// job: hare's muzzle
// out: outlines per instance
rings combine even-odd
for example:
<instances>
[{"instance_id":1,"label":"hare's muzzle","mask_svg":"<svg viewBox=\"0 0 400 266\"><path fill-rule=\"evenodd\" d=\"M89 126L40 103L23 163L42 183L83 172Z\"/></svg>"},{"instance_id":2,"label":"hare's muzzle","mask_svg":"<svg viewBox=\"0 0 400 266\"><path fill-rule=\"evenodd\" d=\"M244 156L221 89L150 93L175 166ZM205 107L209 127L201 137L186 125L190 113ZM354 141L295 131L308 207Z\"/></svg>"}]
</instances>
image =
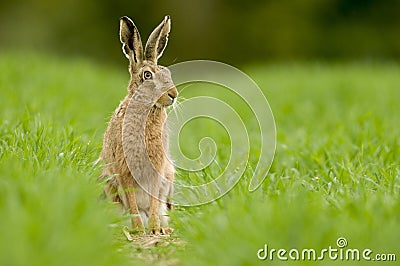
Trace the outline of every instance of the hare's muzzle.
<instances>
[{"instance_id":1,"label":"hare's muzzle","mask_svg":"<svg viewBox=\"0 0 400 266\"><path fill-rule=\"evenodd\" d=\"M174 102L178 95L177 89L174 87L168 91L167 92L168 97L170 98L172 102Z\"/></svg>"},{"instance_id":2,"label":"hare's muzzle","mask_svg":"<svg viewBox=\"0 0 400 266\"><path fill-rule=\"evenodd\" d=\"M172 88L165 92L160 98L157 102L159 104L165 107L168 106L172 105L175 101L178 96L178 92L176 88L177 87L172 87Z\"/></svg>"}]
</instances>

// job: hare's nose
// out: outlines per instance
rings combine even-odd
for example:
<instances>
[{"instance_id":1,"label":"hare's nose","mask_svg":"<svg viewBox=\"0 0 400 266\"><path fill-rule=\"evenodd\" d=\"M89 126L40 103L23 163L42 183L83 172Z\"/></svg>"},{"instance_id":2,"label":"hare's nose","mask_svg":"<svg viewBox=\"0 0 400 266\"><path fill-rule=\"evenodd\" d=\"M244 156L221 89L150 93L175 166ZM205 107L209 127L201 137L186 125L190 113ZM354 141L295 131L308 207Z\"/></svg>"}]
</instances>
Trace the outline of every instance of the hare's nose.
<instances>
[{"instance_id":1,"label":"hare's nose","mask_svg":"<svg viewBox=\"0 0 400 266\"><path fill-rule=\"evenodd\" d=\"M168 93L168 95L172 101L173 100L177 97L176 96L170 93Z\"/></svg>"},{"instance_id":2,"label":"hare's nose","mask_svg":"<svg viewBox=\"0 0 400 266\"><path fill-rule=\"evenodd\" d=\"M173 101L177 98L177 93L178 95L176 88L173 89L169 91L168 90L168 95L172 102Z\"/></svg>"}]
</instances>

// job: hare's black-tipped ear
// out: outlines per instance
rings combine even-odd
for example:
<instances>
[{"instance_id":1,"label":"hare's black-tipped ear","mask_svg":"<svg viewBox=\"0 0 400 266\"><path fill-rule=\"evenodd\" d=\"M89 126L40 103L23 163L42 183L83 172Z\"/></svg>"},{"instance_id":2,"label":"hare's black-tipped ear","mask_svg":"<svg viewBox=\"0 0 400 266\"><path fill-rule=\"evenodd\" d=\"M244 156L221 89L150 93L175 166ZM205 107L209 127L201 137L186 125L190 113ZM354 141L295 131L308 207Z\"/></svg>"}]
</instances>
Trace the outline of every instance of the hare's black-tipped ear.
<instances>
[{"instance_id":1,"label":"hare's black-tipped ear","mask_svg":"<svg viewBox=\"0 0 400 266\"><path fill-rule=\"evenodd\" d=\"M143 47L138 29L130 18L125 16L120 19L120 40L122 44L122 48L125 55L133 64L137 64L143 61Z\"/></svg>"},{"instance_id":2,"label":"hare's black-tipped ear","mask_svg":"<svg viewBox=\"0 0 400 266\"><path fill-rule=\"evenodd\" d=\"M149 37L145 47L145 59L151 61L157 64L157 60L161 57L163 52L166 47L168 41L168 37L171 27L171 23L170 18L169 16L165 16L164 20L155 28Z\"/></svg>"}]
</instances>

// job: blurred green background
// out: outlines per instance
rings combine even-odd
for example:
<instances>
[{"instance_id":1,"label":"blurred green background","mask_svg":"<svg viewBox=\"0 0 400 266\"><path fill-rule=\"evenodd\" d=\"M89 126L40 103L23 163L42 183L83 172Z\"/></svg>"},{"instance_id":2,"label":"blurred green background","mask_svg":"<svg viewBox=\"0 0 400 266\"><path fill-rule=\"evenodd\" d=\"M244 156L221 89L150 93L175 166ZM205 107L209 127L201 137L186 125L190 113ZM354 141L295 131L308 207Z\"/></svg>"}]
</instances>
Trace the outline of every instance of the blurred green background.
<instances>
[{"instance_id":1,"label":"blurred green background","mask_svg":"<svg viewBox=\"0 0 400 266\"><path fill-rule=\"evenodd\" d=\"M161 62L165 65L190 59L212 59L238 65L253 62L292 60L371 60L383 60L400 57L400 0L284 0L280 1L264 0L239 1L215 0L189 1L180 0L172 1L84 0L51 1L47 0L0 1L0 49L23 49L44 51L70 57L71 55L88 56L109 63L120 65L120 61L125 59L121 55L118 37L118 18L124 15L130 16L139 28L143 39L147 39L150 32L162 19L165 14L171 15L173 25L168 50Z\"/></svg>"}]
</instances>

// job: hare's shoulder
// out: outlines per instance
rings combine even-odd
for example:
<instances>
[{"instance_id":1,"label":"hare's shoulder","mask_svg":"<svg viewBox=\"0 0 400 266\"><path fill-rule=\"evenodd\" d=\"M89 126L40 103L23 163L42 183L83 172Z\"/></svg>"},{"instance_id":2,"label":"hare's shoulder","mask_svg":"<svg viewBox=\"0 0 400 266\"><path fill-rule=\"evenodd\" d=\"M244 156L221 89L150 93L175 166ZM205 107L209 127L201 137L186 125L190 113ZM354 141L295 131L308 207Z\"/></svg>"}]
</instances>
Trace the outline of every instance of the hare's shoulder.
<instances>
[{"instance_id":1,"label":"hare's shoulder","mask_svg":"<svg viewBox=\"0 0 400 266\"><path fill-rule=\"evenodd\" d=\"M113 115L113 119L117 118L118 120L122 120L125 115L127 109L129 104L129 100L130 98L128 94L122 101L121 101L119 105L115 110Z\"/></svg>"},{"instance_id":2,"label":"hare's shoulder","mask_svg":"<svg viewBox=\"0 0 400 266\"><path fill-rule=\"evenodd\" d=\"M121 145L120 143L122 140L122 127L123 121L129 102L126 97L125 99L121 101L117 108L115 110L108 124L104 137L104 144L107 146L117 146Z\"/></svg>"}]
</instances>

